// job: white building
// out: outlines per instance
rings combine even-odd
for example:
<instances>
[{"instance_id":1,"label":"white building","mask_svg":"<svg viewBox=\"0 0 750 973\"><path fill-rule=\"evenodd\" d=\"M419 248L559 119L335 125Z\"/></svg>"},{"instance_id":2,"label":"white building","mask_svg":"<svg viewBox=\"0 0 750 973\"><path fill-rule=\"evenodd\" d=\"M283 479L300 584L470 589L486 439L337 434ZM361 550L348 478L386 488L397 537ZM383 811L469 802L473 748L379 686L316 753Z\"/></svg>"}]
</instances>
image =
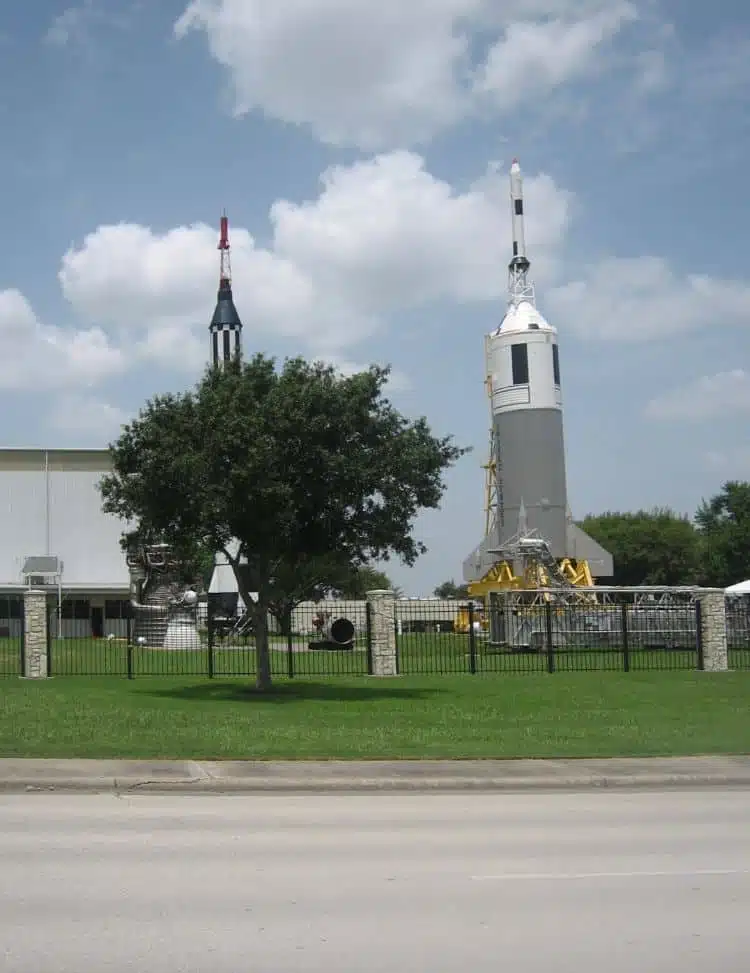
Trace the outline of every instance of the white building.
<instances>
[{"instance_id":1,"label":"white building","mask_svg":"<svg viewBox=\"0 0 750 973\"><path fill-rule=\"evenodd\" d=\"M112 469L109 449L70 449L0 448L0 637L20 630L22 592L28 581L22 573L27 558L52 557L61 562L60 583L62 591L62 633L103 635L124 633L129 607L129 575L119 538L127 524L102 511L102 499L97 486L103 475ZM47 582L56 587L58 579L48 577Z\"/></svg>"}]
</instances>

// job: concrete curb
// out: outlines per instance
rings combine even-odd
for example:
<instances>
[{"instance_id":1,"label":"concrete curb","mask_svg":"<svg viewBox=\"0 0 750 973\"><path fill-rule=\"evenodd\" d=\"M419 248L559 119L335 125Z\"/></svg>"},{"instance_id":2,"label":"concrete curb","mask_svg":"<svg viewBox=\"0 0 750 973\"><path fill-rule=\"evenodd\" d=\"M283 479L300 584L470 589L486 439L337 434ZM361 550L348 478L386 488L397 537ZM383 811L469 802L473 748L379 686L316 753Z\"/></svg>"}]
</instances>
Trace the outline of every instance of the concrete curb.
<instances>
[{"instance_id":1,"label":"concrete curb","mask_svg":"<svg viewBox=\"0 0 750 973\"><path fill-rule=\"evenodd\" d=\"M750 756L590 760L384 761L362 762L330 761L275 761L141 761L0 759L0 794L36 793L193 794L271 794L407 792L420 793L567 791L614 789L628 790L719 787L750 788Z\"/></svg>"}]
</instances>

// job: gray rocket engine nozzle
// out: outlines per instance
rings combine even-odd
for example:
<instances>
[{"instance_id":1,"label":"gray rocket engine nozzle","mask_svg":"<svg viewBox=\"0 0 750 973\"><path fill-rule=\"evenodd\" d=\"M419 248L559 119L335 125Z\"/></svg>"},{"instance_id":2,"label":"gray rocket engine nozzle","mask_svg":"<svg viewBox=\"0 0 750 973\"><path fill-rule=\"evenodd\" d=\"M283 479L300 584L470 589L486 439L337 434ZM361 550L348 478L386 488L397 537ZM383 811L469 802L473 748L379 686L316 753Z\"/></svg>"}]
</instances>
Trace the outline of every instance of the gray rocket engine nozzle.
<instances>
[{"instance_id":1,"label":"gray rocket engine nozzle","mask_svg":"<svg viewBox=\"0 0 750 973\"><path fill-rule=\"evenodd\" d=\"M144 585L148 586L150 581L162 580L166 582L169 575L175 572L179 566L178 561L173 555L170 545L163 542L146 546L139 550L131 549L125 554L130 577L130 602L133 608L144 614L166 616L175 609L184 611L188 610L193 612L197 609L198 596L196 591L190 586L179 592L174 591L174 583L169 585L172 590L168 596L155 603L146 603L142 599Z\"/></svg>"}]
</instances>

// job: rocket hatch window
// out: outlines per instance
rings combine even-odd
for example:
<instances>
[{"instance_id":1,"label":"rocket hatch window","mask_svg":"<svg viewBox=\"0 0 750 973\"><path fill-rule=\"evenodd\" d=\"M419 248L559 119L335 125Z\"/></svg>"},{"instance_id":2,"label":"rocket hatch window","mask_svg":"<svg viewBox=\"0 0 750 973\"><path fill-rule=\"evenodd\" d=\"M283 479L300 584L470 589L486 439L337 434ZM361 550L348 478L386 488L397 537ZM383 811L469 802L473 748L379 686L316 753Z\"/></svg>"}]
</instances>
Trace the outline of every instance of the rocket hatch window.
<instances>
[{"instance_id":1,"label":"rocket hatch window","mask_svg":"<svg viewBox=\"0 0 750 973\"><path fill-rule=\"evenodd\" d=\"M555 344L552 345L553 365L553 380L555 385L560 386L560 372L559 359L558 346Z\"/></svg>"},{"instance_id":2,"label":"rocket hatch window","mask_svg":"<svg viewBox=\"0 0 750 973\"><path fill-rule=\"evenodd\" d=\"M511 345L512 385L525 385L529 383L528 349L526 344L518 343Z\"/></svg>"}]
</instances>

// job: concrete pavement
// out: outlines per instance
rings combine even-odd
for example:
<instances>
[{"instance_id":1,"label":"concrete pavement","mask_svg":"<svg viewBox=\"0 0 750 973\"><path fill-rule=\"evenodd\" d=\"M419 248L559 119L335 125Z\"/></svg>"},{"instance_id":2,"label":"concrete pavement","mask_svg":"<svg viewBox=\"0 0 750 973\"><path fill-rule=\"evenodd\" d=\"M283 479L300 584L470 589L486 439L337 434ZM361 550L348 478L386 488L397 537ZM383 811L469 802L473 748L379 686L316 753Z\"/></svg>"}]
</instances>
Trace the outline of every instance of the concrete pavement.
<instances>
[{"instance_id":1,"label":"concrete pavement","mask_svg":"<svg viewBox=\"0 0 750 973\"><path fill-rule=\"evenodd\" d=\"M464 794L268 795L0 795L0 953L8 973L107 971L111 973L236 973L241 970L269 973L413 973L496 973L507 968L517 973L677 973L745 970L750 952L750 832L747 793L717 788L707 791Z\"/></svg>"},{"instance_id":2,"label":"concrete pavement","mask_svg":"<svg viewBox=\"0 0 750 973\"><path fill-rule=\"evenodd\" d=\"M500 791L576 789L593 787L644 788L723 786L750 787L750 756L533 760L395 761L199 761L0 759L0 793L29 792L85 792L220 793L404 791Z\"/></svg>"}]
</instances>

